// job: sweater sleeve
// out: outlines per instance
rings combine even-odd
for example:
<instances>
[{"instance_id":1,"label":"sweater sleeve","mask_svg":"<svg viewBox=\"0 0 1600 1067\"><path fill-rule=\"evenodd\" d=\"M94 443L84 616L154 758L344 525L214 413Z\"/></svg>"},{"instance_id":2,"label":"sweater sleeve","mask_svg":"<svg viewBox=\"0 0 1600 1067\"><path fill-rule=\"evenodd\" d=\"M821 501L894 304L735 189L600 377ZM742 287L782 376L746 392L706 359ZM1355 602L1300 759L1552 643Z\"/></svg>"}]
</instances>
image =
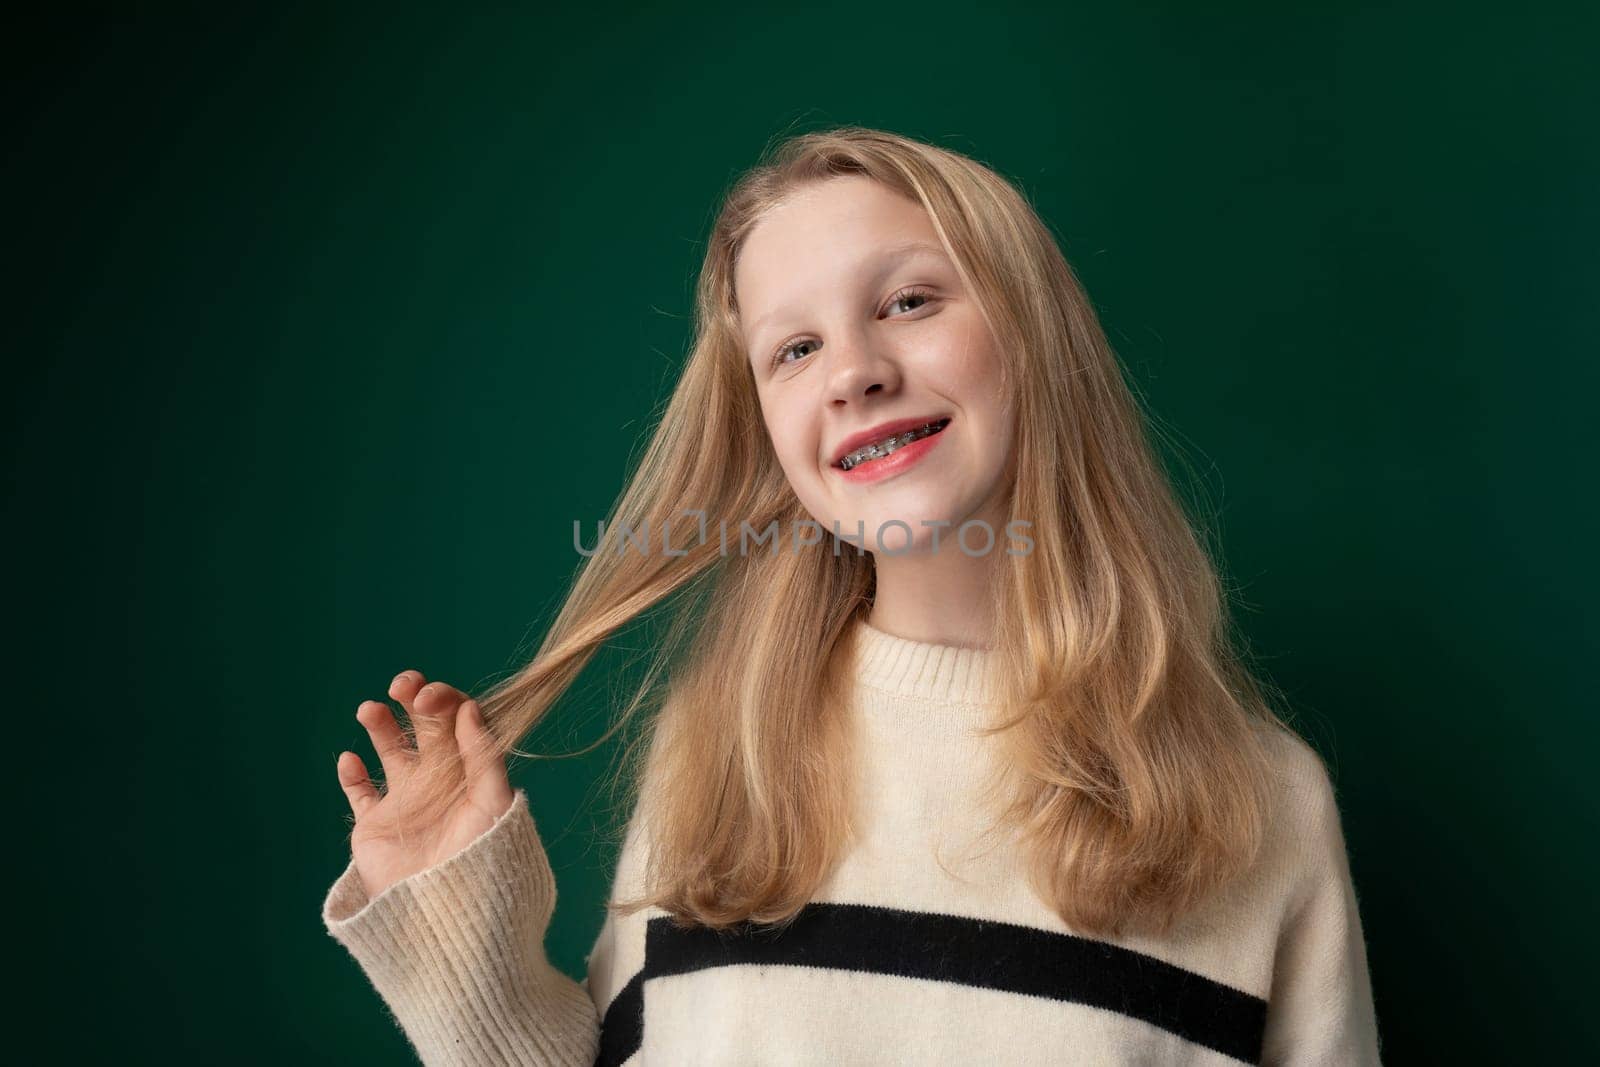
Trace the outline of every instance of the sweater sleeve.
<instances>
[{"instance_id":1,"label":"sweater sleeve","mask_svg":"<svg viewBox=\"0 0 1600 1067\"><path fill-rule=\"evenodd\" d=\"M1280 929L1264 1038L1263 1065L1362 1065L1379 1065L1379 1038L1365 942L1338 809L1331 782L1321 760L1308 748L1298 771L1292 804L1296 810L1293 822L1303 849L1295 891Z\"/></svg>"},{"instance_id":2,"label":"sweater sleeve","mask_svg":"<svg viewBox=\"0 0 1600 1067\"><path fill-rule=\"evenodd\" d=\"M555 880L522 789L517 789L510 807L491 827L451 858L396 883L369 900L352 861L330 889L321 912L327 929L354 957L427 1067L476 1067L480 1065L570 1065L592 1067L598 1051L601 1029L595 982L577 983L549 963L543 942L556 902ZM595 951L613 959L617 926L607 919Z\"/></svg>"}]
</instances>

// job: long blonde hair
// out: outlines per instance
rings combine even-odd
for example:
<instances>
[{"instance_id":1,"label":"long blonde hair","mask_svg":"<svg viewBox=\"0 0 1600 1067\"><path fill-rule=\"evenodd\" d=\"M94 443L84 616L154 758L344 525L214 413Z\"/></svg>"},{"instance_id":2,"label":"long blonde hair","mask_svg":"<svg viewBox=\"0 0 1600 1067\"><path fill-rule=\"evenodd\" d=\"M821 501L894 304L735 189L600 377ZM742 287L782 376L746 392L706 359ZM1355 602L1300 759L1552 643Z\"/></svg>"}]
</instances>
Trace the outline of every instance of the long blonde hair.
<instances>
[{"instance_id":1,"label":"long blonde hair","mask_svg":"<svg viewBox=\"0 0 1600 1067\"><path fill-rule=\"evenodd\" d=\"M611 729L656 702L649 738L624 768L650 850L645 894L608 905L623 915L654 904L680 924L786 923L810 900L853 840L846 684L854 654L850 638L874 598L874 561L855 549L726 553L715 534L702 538L696 516L785 532L807 516L787 483L766 433L739 326L733 271L744 239L765 214L801 186L843 175L862 175L922 205L994 334L1017 416L1011 514L1032 521L1033 551L1006 556L993 587L1001 713L992 731L1009 774L990 783L998 823L1016 828L1034 890L1070 927L1094 934L1163 929L1254 861L1265 833L1271 772L1262 729L1284 729L1235 647L1215 566L1175 496L1147 437L1146 424L1078 279L1023 193L990 168L961 154L880 130L849 126L795 136L775 146L729 190L712 230L698 282L692 351L646 449L532 661L479 698L502 754L534 755L515 749L608 638L658 604L672 607L651 671ZM629 529L660 537L670 524L671 539L641 552L618 537Z\"/></svg>"}]
</instances>

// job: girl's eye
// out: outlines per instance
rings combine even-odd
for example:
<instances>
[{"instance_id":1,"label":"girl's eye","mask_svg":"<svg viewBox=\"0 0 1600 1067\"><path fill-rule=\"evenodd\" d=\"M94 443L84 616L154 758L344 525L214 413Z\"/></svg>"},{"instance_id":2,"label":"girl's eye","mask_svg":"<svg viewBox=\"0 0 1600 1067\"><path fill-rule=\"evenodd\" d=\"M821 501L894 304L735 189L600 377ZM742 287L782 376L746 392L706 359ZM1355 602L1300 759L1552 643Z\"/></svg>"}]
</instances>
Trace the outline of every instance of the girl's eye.
<instances>
[{"instance_id":1,"label":"girl's eye","mask_svg":"<svg viewBox=\"0 0 1600 1067\"><path fill-rule=\"evenodd\" d=\"M890 301L888 306L891 307L904 301L922 300L925 304L933 295L928 290L918 287L911 287L896 294ZM907 310L916 310L915 306Z\"/></svg>"},{"instance_id":2,"label":"girl's eye","mask_svg":"<svg viewBox=\"0 0 1600 1067\"><path fill-rule=\"evenodd\" d=\"M794 342L788 342L781 346L775 354L774 359L774 364L781 364L785 362L785 357L801 348L812 344L807 339Z\"/></svg>"},{"instance_id":3,"label":"girl's eye","mask_svg":"<svg viewBox=\"0 0 1600 1067\"><path fill-rule=\"evenodd\" d=\"M923 287L913 286L897 292L884 307L892 308L901 303L922 301L922 303L908 308L907 310L916 310L933 299L931 291ZM813 343L803 338L795 341L786 342L774 353L773 362L776 366L787 362L786 357L800 349Z\"/></svg>"}]
</instances>

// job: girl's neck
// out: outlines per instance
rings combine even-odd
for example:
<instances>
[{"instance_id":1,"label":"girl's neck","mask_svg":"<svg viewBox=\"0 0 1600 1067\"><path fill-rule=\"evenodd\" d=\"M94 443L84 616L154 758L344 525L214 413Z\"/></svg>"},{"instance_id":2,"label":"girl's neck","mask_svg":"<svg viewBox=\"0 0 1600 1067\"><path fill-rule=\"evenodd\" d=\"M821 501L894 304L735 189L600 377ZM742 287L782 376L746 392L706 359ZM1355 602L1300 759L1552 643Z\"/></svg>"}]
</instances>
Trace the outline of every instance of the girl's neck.
<instances>
[{"instance_id":1,"label":"girl's neck","mask_svg":"<svg viewBox=\"0 0 1600 1067\"><path fill-rule=\"evenodd\" d=\"M982 650L994 648L996 626L990 596L995 578L994 554L969 558L955 546L941 543L939 552L930 555L894 557L878 556L875 560L876 576L873 603L868 621L876 630L908 640L935 645Z\"/></svg>"}]
</instances>

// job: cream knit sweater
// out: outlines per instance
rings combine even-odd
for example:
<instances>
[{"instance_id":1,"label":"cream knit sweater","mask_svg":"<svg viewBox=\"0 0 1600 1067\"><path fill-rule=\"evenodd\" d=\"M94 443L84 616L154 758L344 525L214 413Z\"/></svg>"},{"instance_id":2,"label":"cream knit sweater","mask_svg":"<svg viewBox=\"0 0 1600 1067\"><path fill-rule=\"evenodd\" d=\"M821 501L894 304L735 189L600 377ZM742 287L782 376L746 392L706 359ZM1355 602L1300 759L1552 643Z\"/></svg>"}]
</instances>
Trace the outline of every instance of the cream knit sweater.
<instances>
[{"instance_id":1,"label":"cream knit sweater","mask_svg":"<svg viewBox=\"0 0 1600 1067\"><path fill-rule=\"evenodd\" d=\"M621 919L607 914L580 983L550 965L542 943L557 899L553 875L521 789L506 814L461 853L368 899L352 864L331 887L322 912L328 932L350 951L427 1065L758 1064L1377 1064L1378 1036L1365 947L1335 796L1320 758L1298 739L1277 741L1281 793L1264 857L1234 888L1191 915L1165 938L1094 939L1075 935L1028 890L1016 850L979 834L986 823L970 800L988 749L971 733L992 706L994 654L909 641L864 625L854 701L864 739L862 839L782 938L676 931L654 907ZM640 887L646 848L634 820L619 855L614 887Z\"/></svg>"}]
</instances>

